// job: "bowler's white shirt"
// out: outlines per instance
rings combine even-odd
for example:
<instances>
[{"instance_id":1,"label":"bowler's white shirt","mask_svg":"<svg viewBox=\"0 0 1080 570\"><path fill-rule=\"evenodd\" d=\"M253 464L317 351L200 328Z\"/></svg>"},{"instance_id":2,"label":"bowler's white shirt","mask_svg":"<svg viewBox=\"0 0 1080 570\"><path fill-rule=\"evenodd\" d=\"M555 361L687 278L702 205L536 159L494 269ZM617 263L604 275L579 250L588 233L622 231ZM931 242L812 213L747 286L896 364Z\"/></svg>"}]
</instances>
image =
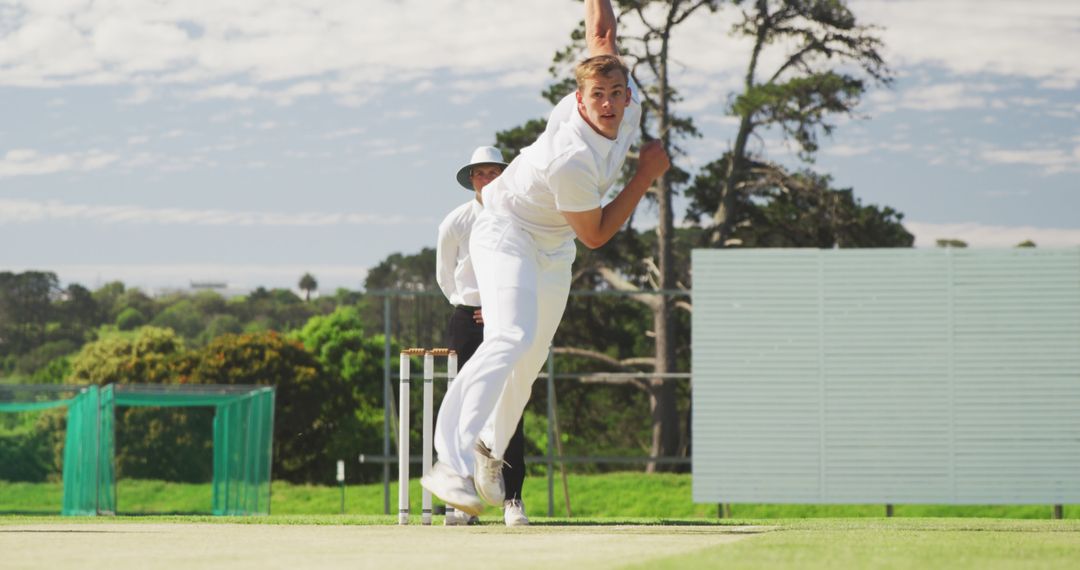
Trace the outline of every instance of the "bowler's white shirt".
<instances>
[{"instance_id":1,"label":"bowler's white shirt","mask_svg":"<svg viewBox=\"0 0 1080 570\"><path fill-rule=\"evenodd\" d=\"M545 129L535 143L523 149L499 177L485 188L484 201L495 213L509 216L534 237L541 248L556 247L577 237L561 212L583 212L601 207L603 197L619 178L629 148L639 137L641 110L637 84L630 80L631 102L626 108L616 139L611 140L596 132L581 116L577 108L576 93L571 93L562 99L552 111Z\"/></svg>"},{"instance_id":2,"label":"bowler's white shirt","mask_svg":"<svg viewBox=\"0 0 1080 570\"><path fill-rule=\"evenodd\" d=\"M474 198L450 212L439 226L436 256L437 271L436 278L441 290L452 305L481 306L479 291L469 252L469 240L473 224L477 216L483 209L481 204Z\"/></svg>"}]
</instances>

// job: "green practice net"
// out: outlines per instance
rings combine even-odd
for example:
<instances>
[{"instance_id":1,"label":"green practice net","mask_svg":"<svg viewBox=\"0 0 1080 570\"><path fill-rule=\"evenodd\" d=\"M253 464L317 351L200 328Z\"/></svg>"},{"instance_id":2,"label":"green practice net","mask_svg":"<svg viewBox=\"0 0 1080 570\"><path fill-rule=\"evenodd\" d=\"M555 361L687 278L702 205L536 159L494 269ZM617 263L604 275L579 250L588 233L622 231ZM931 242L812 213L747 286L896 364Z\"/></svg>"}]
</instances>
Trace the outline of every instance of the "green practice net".
<instances>
[{"instance_id":1,"label":"green practice net","mask_svg":"<svg viewBox=\"0 0 1080 570\"><path fill-rule=\"evenodd\" d=\"M238 515L269 514L274 398L274 388L264 386L108 385L100 389L96 386L60 387L44 392L27 388L21 392L8 391L8 397L0 400L0 412L36 411L63 406L68 407L63 466L63 515L115 514L116 510L115 473L113 460L115 453L115 410L117 406L170 407L215 407L213 430L214 446L212 512L216 515Z\"/></svg>"}]
</instances>

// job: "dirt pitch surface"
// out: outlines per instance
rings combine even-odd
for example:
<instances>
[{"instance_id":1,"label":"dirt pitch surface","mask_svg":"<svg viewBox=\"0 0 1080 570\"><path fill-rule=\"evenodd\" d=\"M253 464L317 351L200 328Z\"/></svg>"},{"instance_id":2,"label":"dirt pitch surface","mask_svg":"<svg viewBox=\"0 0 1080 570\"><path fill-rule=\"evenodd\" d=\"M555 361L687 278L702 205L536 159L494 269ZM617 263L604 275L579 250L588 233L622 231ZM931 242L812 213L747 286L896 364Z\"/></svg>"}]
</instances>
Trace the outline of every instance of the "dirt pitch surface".
<instances>
[{"instance_id":1,"label":"dirt pitch surface","mask_svg":"<svg viewBox=\"0 0 1080 570\"><path fill-rule=\"evenodd\" d=\"M512 529L499 526L462 527L326 526L247 524L108 523L104 524L37 524L0 526L0 567L26 569L61 569L65 568L123 570L173 568L286 569L377 568L400 570L413 568L485 570L499 568L561 570L574 568L607 569L667 557L744 539L768 529L757 527L691 526L540 526Z\"/></svg>"}]
</instances>

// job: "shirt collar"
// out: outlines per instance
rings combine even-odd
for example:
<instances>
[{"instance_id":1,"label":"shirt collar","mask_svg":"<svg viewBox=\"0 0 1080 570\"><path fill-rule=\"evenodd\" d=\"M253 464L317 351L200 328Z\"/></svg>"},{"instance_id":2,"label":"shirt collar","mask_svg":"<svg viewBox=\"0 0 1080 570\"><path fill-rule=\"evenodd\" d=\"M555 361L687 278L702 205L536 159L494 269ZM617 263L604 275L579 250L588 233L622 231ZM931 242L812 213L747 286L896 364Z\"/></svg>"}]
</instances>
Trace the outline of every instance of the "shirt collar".
<instances>
[{"instance_id":1,"label":"shirt collar","mask_svg":"<svg viewBox=\"0 0 1080 570\"><path fill-rule=\"evenodd\" d=\"M574 107L571 118L571 123L580 136L588 146L603 158L607 157L615 146L616 140L609 139L599 133L590 125L585 120L576 106Z\"/></svg>"}]
</instances>

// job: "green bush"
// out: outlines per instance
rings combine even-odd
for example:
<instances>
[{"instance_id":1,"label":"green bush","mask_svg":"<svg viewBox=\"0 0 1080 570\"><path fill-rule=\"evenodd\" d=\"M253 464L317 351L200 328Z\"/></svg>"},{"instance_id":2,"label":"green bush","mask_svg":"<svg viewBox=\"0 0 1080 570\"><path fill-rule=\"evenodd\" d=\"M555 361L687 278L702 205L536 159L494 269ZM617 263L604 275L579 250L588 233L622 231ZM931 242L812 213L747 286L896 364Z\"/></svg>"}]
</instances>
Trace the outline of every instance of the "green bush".
<instances>
[{"instance_id":1,"label":"green bush","mask_svg":"<svg viewBox=\"0 0 1080 570\"><path fill-rule=\"evenodd\" d=\"M129 331L134 330L146 324L146 317L137 309L133 307L127 307L116 318L115 323L118 329L122 331Z\"/></svg>"}]
</instances>

